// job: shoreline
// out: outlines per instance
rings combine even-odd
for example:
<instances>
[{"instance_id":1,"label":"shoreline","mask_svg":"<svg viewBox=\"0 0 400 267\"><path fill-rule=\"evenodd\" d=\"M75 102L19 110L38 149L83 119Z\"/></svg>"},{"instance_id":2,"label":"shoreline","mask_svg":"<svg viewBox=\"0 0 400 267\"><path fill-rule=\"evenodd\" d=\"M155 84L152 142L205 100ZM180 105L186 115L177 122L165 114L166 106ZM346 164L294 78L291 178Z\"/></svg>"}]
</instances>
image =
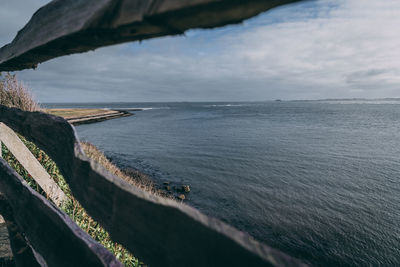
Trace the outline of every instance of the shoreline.
<instances>
[{"instance_id":1,"label":"shoreline","mask_svg":"<svg viewBox=\"0 0 400 267\"><path fill-rule=\"evenodd\" d=\"M116 168L122 177L129 177L135 182L135 186L142 187L144 184L147 188L150 184L153 192L163 197L180 201L188 200L188 195L191 190L190 185L186 184L176 183L168 181L157 182L152 176L142 172L131 166L121 166L116 163L112 163L112 159L107 158L99 149L90 143L86 143L86 148L90 148L91 154L97 154L96 158L103 158L103 167L105 165L112 168L114 173ZM114 109L108 108L51 108L43 110L44 112L64 118L71 124L75 126L85 124L90 124L112 119L136 115L131 111L142 111L147 109L145 108L118 108Z\"/></svg>"},{"instance_id":2,"label":"shoreline","mask_svg":"<svg viewBox=\"0 0 400 267\"><path fill-rule=\"evenodd\" d=\"M75 126L84 124L88 124L95 123L107 120L131 116L135 114L123 109L98 109L76 108L65 108L59 109L55 109L45 109L45 112L54 115L62 117L68 121L71 124ZM141 109L135 109L129 111L141 111Z\"/></svg>"}]
</instances>

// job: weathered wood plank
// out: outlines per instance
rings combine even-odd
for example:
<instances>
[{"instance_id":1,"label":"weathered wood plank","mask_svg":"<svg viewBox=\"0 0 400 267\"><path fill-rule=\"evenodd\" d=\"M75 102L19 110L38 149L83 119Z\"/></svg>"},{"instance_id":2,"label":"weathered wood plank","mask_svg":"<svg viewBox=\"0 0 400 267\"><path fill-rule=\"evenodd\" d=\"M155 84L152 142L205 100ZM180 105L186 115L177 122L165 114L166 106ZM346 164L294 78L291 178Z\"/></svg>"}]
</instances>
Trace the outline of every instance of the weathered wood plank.
<instances>
[{"instance_id":1,"label":"weathered wood plank","mask_svg":"<svg viewBox=\"0 0 400 267\"><path fill-rule=\"evenodd\" d=\"M32 248L28 245L26 240L24 236L21 232L19 228L14 219L13 212L4 195L0 194L0 213L4 216L6 228L8 232L7 241L9 241L9 247L11 244L12 253L10 253L13 260L13 266L20 267L30 266L31 267L37 267L41 266L38 262L34 255Z\"/></svg>"},{"instance_id":2,"label":"weathered wood plank","mask_svg":"<svg viewBox=\"0 0 400 267\"><path fill-rule=\"evenodd\" d=\"M1 222L3 223L0 223L0 266L5 267L11 266L13 267L15 266L15 262L13 258L13 256L10 245L8 230L5 222Z\"/></svg>"},{"instance_id":3,"label":"weathered wood plank","mask_svg":"<svg viewBox=\"0 0 400 267\"><path fill-rule=\"evenodd\" d=\"M2 159L0 159L0 191L3 193L12 209L13 216L19 228L24 234L36 251L46 262L48 266L123 266L117 261L114 256L77 226L70 218L42 196L30 188L24 180Z\"/></svg>"},{"instance_id":4,"label":"weathered wood plank","mask_svg":"<svg viewBox=\"0 0 400 267\"><path fill-rule=\"evenodd\" d=\"M191 207L152 195L128 184L104 170L101 166L87 158L80 147L74 128L63 119L49 114L24 112L16 109L0 106L0 120L16 131L35 143L49 155L59 166L74 195L92 217L101 224L110 234L113 240L122 244L150 266L282 266L298 266L302 264L298 261L278 251L256 241L248 235L237 230L216 219L204 215Z\"/></svg>"},{"instance_id":5,"label":"weathered wood plank","mask_svg":"<svg viewBox=\"0 0 400 267\"><path fill-rule=\"evenodd\" d=\"M15 266L13 258L13 255L10 244L10 240L8 231L6 223L3 216L1 215L0 216L0 266ZM1 214L2 214L4 214L2 210L0 209ZM1 208L1 203L0 206Z\"/></svg>"},{"instance_id":6,"label":"weathered wood plank","mask_svg":"<svg viewBox=\"0 0 400 267\"><path fill-rule=\"evenodd\" d=\"M37 11L27 25L21 30L13 41L0 49L0 71L12 71L30 68L35 68L37 64L54 58L69 54L85 52L100 47L124 42L142 40L162 36L180 34L191 28L211 28L233 23L237 23L277 6L300 0L61 0L54 0Z\"/></svg>"},{"instance_id":7,"label":"weathered wood plank","mask_svg":"<svg viewBox=\"0 0 400 267\"><path fill-rule=\"evenodd\" d=\"M57 206L61 206L63 202L67 200L67 198L63 192L38 161L24 144L14 132L7 126L0 122L0 142L2 141L4 144L11 152L14 156L25 169L39 185L54 202Z\"/></svg>"}]
</instances>

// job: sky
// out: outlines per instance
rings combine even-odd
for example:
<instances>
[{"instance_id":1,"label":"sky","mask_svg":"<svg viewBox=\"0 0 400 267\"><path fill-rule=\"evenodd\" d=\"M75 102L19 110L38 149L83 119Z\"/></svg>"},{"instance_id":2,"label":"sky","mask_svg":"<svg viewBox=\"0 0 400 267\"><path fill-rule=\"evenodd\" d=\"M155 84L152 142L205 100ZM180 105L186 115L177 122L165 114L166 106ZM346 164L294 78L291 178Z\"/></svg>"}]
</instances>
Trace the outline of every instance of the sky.
<instances>
[{"instance_id":1,"label":"sky","mask_svg":"<svg viewBox=\"0 0 400 267\"><path fill-rule=\"evenodd\" d=\"M37 69L18 72L17 75L33 93L40 102L140 102L179 101L259 101L279 99L372 98L400 97L400 15L400 0L313 0L280 7L264 13L241 24L210 30L189 30L184 36L166 37L135 43L130 43L103 48L91 52L58 58L41 64ZM34 11L49 1L45 0L2 0L0 11L0 47L10 42L18 31L27 23Z\"/></svg>"}]
</instances>

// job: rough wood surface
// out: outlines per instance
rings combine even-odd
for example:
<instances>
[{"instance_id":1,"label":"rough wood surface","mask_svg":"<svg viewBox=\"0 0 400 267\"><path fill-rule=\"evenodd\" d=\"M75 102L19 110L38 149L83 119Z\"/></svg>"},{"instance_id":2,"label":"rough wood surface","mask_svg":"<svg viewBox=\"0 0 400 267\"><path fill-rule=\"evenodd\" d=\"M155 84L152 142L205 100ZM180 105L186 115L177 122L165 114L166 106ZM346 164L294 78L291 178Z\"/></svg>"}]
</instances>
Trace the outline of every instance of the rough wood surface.
<instances>
[{"instance_id":1,"label":"rough wood surface","mask_svg":"<svg viewBox=\"0 0 400 267\"><path fill-rule=\"evenodd\" d=\"M123 266L115 258L114 256L79 228L68 216L47 200L29 187L25 181L2 159L0 159L0 189L6 198L12 210L13 216L18 227L24 234L37 253L45 260L48 266Z\"/></svg>"},{"instance_id":2,"label":"rough wood surface","mask_svg":"<svg viewBox=\"0 0 400 267\"><path fill-rule=\"evenodd\" d=\"M11 129L4 124L0 122L0 139L18 161L32 177L46 193L54 202L57 206L61 206L63 202L67 200L67 198L63 192L58 186L43 167L29 150L19 138Z\"/></svg>"},{"instance_id":3,"label":"rough wood surface","mask_svg":"<svg viewBox=\"0 0 400 267\"><path fill-rule=\"evenodd\" d=\"M193 28L211 28L233 23L237 23L277 6L299 0L54 0L37 11L27 25L21 30L13 41L0 49L0 71L12 71L30 68L35 68L37 64L60 56L88 51L100 47L124 42L141 40L168 35L182 34L187 30Z\"/></svg>"},{"instance_id":4,"label":"rough wood surface","mask_svg":"<svg viewBox=\"0 0 400 267\"><path fill-rule=\"evenodd\" d=\"M12 248L12 253L10 252L13 258L12 266L19 267L23 267L28 266L33 267L37 267L41 266L36 258L32 249L28 244L24 236L21 232L20 229L16 223L14 218L12 209L4 196L0 194L0 211L3 215L5 219L5 225L8 232L7 239L9 243L10 251ZM46 263L43 260L42 263Z\"/></svg>"},{"instance_id":5,"label":"rough wood surface","mask_svg":"<svg viewBox=\"0 0 400 267\"><path fill-rule=\"evenodd\" d=\"M14 266L15 264L13 258L13 256L10 245L9 236L7 229L6 223L4 221L0 223L0 266Z\"/></svg>"},{"instance_id":6,"label":"rough wood surface","mask_svg":"<svg viewBox=\"0 0 400 267\"><path fill-rule=\"evenodd\" d=\"M300 266L300 262L278 251L256 241L249 236L218 220L204 215L192 208L172 201L151 195L126 183L121 179L110 174L100 166L85 156L79 144L74 128L62 118L38 112L32 113L0 106L0 120L16 131L35 143L42 149L56 162L69 185L73 194L93 218L102 224L109 233L114 241L121 243L142 260L151 266ZM31 197L26 192L25 200L17 200L31 205L45 205L35 196ZM16 191L22 190L16 186L7 190L4 195L13 197ZM7 180L11 180L11 173L4 166L0 171L1 176L6 176ZM13 204L15 200L9 203L17 210L21 203ZM20 223L27 227L24 217L20 217ZM34 198L36 204L32 200L27 198Z\"/></svg>"}]
</instances>

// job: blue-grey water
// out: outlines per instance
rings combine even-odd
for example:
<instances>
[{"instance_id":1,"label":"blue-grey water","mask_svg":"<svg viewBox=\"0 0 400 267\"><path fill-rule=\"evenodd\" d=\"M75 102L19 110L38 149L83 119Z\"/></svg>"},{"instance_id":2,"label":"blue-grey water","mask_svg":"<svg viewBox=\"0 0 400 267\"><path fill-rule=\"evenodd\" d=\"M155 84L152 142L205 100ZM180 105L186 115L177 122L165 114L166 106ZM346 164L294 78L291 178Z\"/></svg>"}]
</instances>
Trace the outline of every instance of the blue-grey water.
<instances>
[{"instance_id":1,"label":"blue-grey water","mask_svg":"<svg viewBox=\"0 0 400 267\"><path fill-rule=\"evenodd\" d=\"M400 266L400 102L391 101L322 101L274 102L257 103L135 103L79 105L83 107L153 108L137 112L132 116L76 127L80 138L92 142L121 167L133 167L152 176L156 182L170 181L182 184L190 184L192 190L187 203L240 229L269 245L316 266Z\"/></svg>"}]
</instances>

